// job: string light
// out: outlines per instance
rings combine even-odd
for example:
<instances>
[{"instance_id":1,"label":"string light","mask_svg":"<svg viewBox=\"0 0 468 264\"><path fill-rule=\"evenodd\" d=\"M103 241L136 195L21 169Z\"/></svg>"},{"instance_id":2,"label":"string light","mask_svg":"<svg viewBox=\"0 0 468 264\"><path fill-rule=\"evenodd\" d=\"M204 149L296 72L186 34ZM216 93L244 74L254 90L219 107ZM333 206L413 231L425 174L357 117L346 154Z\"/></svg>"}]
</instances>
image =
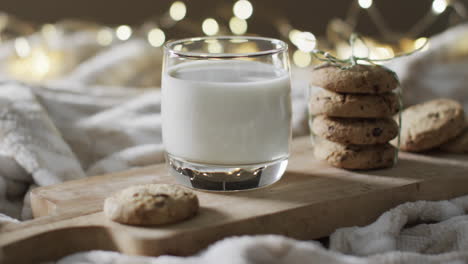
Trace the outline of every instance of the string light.
<instances>
[{"instance_id":1,"label":"string light","mask_svg":"<svg viewBox=\"0 0 468 264\"><path fill-rule=\"evenodd\" d=\"M30 55L31 51L31 48L26 38L22 37L15 39L14 46L16 53L19 57L24 58Z\"/></svg>"},{"instance_id":2,"label":"string light","mask_svg":"<svg viewBox=\"0 0 468 264\"><path fill-rule=\"evenodd\" d=\"M296 50L293 54L293 61L296 66L301 67L305 67L309 66L312 60L311 54L308 52L304 52L300 50Z\"/></svg>"},{"instance_id":3,"label":"string light","mask_svg":"<svg viewBox=\"0 0 468 264\"><path fill-rule=\"evenodd\" d=\"M443 13L446 9L447 8L447 4L446 0L434 0L432 4L432 10L435 14L439 14Z\"/></svg>"},{"instance_id":4,"label":"string light","mask_svg":"<svg viewBox=\"0 0 468 264\"><path fill-rule=\"evenodd\" d=\"M246 20L238 18L239 17L232 17L229 22L229 27L232 32L233 33L237 35L241 35L246 33L247 31L248 25Z\"/></svg>"},{"instance_id":5,"label":"string light","mask_svg":"<svg viewBox=\"0 0 468 264\"><path fill-rule=\"evenodd\" d=\"M217 34L219 30L219 26L216 20L212 18L208 18L204 20L202 24L202 30L204 33L205 34L209 36L215 35Z\"/></svg>"},{"instance_id":6,"label":"string light","mask_svg":"<svg viewBox=\"0 0 468 264\"><path fill-rule=\"evenodd\" d=\"M184 3L180 1L175 1L171 6L169 10L169 14L170 16L173 20L178 21L182 20L186 15L187 9L185 3Z\"/></svg>"},{"instance_id":7,"label":"string light","mask_svg":"<svg viewBox=\"0 0 468 264\"><path fill-rule=\"evenodd\" d=\"M414 41L414 49L419 49L424 45L426 44L427 45L423 47L421 51L425 51L428 50L429 46L429 43L425 43L429 40L427 38L423 37L419 38Z\"/></svg>"},{"instance_id":8,"label":"string light","mask_svg":"<svg viewBox=\"0 0 468 264\"><path fill-rule=\"evenodd\" d=\"M386 59L394 57L394 53L392 48L390 47L376 47L376 48L372 50L370 56L368 56L372 59Z\"/></svg>"},{"instance_id":9,"label":"string light","mask_svg":"<svg viewBox=\"0 0 468 264\"><path fill-rule=\"evenodd\" d=\"M109 28L105 28L98 31L96 36L96 40L98 44L103 46L107 46L111 44L113 40L113 36L112 32Z\"/></svg>"},{"instance_id":10,"label":"string light","mask_svg":"<svg viewBox=\"0 0 468 264\"><path fill-rule=\"evenodd\" d=\"M246 19L250 18L253 13L253 7L251 3L247 0L240 0L236 2L233 7L233 12L235 16L241 19Z\"/></svg>"},{"instance_id":11,"label":"string light","mask_svg":"<svg viewBox=\"0 0 468 264\"><path fill-rule=\"evenodd\" d=\"M54 39L58 37L58 35L57 30L55 26L51 24L46 24L42 26L41 31L42 35L48 40Z\"/></svg>"},{"instance_id":12,"label":"string light","mask_svg":"<svg viewBox=\"0 0 468 264\"><path fill-rule=\"evenodd\" d=\"M165 34L161 29L157 28L152 28L148 33L147 38L149 43L154 47L159 47L164 43L165 39Z\"/></svg>"},{"instance_id":13,"label":"string light","mask_svg":"<svg viewBox=\"0 0 468 264\"><path fill-rule=\"evenodd\" d=\"M223 51L223 46L218 42L220 41L215 40L214 41L210 41L208 42L208 46L207 48L210 53L222 53Z\"/></svg>"},{"instance_id":14,"label":"string light","mask_svg":"<svg viewBox=\"0 0 468 264\"><path fill-rule=\"evenodd\" d=\"M360 40L356 40L356 41L352 50L352 54L353 52L354 56L361 57L369 57L370 53L369 47L364 43Z\"/></svg>"},{"instance_id":15,"label":"string light","mask_svg":"<svg viewBox=\"0 0 468 264\"><path fill-rule=\"evenodd\" d=\"M51 63L49 58L45 52L45 51L38 49L31 54L31 66L33 71L39 78L43 78L50 70Z\"/></svg>"},{"instance_id":16,"label":"string light","mask_svg":"<svg viewBox=\"0 0 468 264\"><path fill-rule=\"evenodd\" d=\"M290 30L288 36L291 42L292 43L297 46L298 40L299 36L300 38L301 31L295 29L291 29L293 30Z\"/></svg>"},{"instance_id":17,"label":"string light","mask_svg":"<svg viewBox=\"0 0 468 264\"><path fill-rule=\"evenodd\" d=\"M127 40L131 37L132 33L132 29L127 25L122 25L118 27L117 27L116 31L116 35L118 39L123 41Z\"/></svg>"},{"instance_id":18,"label":"string light","mask_svg":"<svg viewBox=\"0 0 468 264\"><path fill-rule=\"evenodd\" d=\"M315 49L316 45L316 37L310 32L302 32L298 34L296 42L296 45L299 49L300 50L304 52L310 52Z\"/></svg>"},{"instance_id":19,"label":"string light","mask_svg":"<svg viewBox=\"0 0 468 264\"><path fill-rule=\"evenodd\" d=\"M370 8L372 6L373 2L373 0L358 0L358 3L361 8L366 9Z\"/></svg>"}]
</instances>

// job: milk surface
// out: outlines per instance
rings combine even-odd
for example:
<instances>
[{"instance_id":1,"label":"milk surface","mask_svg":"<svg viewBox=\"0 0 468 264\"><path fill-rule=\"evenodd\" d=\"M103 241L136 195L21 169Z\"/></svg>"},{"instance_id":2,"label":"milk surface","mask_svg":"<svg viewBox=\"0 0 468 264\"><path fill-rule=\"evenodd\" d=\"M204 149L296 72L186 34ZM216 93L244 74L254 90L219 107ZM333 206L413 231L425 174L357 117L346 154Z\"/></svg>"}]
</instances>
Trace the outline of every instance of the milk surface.
<instances>
[{"instance_id":1,"label":"milk surface","mask_svg":"<svg viewBox=\"0 0 468 264\"><path fill-rule=\"evenodd\" d=\"M250 164L266 162L286 157L288 153L288 148L291 135L290 125L291 121L290 79L287 71L275 69L271 65L249 61L233 61L201 61L180 64L168 69L162 77L162 98L163 142L167 152L172 155L193 162L222 165Z\"/></svg>"}]
</instances>

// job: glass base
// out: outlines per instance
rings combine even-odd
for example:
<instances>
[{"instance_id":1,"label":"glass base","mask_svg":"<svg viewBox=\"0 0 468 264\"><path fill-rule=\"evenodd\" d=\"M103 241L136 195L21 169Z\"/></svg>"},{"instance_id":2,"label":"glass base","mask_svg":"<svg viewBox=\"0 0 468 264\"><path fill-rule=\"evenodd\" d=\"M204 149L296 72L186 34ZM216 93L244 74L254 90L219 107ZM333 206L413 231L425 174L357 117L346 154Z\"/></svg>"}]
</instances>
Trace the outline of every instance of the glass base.
<instances>
[{"instance_id":1,"label":"glass base","mask_svg":"<svg viewBox=\"0 0 468 264\"><path fill-rule=\"evenodd\" d=\"M265 163L242 165L233 165L225 166L208 164L194 163L166 154L167 162L169 166L170 175L174 175L179 183L189 187L202 190L217 191L234 191L252 189L269 185L279 180L285 172L288 162L288 157L279 159Z\"/></svg>"}]
</instances>

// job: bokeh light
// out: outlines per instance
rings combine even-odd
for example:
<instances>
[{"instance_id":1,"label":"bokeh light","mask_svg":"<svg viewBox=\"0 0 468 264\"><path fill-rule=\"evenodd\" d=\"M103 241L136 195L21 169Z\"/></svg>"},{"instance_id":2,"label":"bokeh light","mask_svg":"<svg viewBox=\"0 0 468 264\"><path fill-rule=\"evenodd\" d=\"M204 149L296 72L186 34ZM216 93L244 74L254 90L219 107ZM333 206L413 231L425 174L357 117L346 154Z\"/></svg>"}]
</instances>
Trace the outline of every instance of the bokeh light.
<instances>
[{"instance_id":1,"label":"bokeh light","mask_svg":"<svg viewBox=\"0 0 468 264\"><path fill-rule=\"evenodd\" d=\"M99 44L103 46L107 46L111 44L113 40L113 35L112 31L108 28L103 28L97 32L96 39L98 43Z\"/></svg>"},{"instance_id":2,"label":"bokeh light","mask_svg":"<svg viewBox=\"0 0 468 264\"><path fill-rule=\"evenodd\" d=\"M152 28L148 33L147 38L149 43L154 47L159 47L164 44L165 38L165 34L161 29L157 28Z\"/></svg>"},{"instance_id":3,"label":"bokeh light","mask_svg":"<svg viewBox=\"0 0 468 264\"><path fill-rule=\"evenodd\" d=\"M216 20L212 18L208 18L204 20L202 24L202 29L204 33L205 34L209 36L215 35L217 34L219 30L219 26Z\"/></svg>"},{"instance_id":4,"label":"bokeh light","mask_svg":"<svg viewBox=\"0 0 468 264\"><path fill-rule=\"evenodd\" d=\"M235 16L241 19L248 19L253 13L253 7L251 3L247 0L240 0L236 2L233 7L233 12Z\"/></svg>"},{"instance_id":5,"label":"bokeh light","mask_svg":"<svg viewBox=\"0 0 468 264\"><path fill-rule=\"evenodd\" d=\"M428 50L429 46L428 39L424 37L423 37L416 39L414 43L414 49L420 49L422 47L421 51L425 51ZM423 44L424 45L426 46L423 47Z\"/></svg>"},{"instance_id":6,"label":"bokeh light","mask_svg":"<svg viewBox=\"0 0 468 264\"><path fill-rule=\"evenodd\" d=\"M290 31L289 30L288 36L291 42L292 43L297 46L297 42L299 37L301 33L301 31L294 29Z\"/></svg>"},{"instance_id":7,"label":"bokeh light","mask_svg":"<svg viewBox=\"0 0 468 264\"><path fill-rule=\"evenodd\" d=\"M432 11L436 14L440 14L444 12L447 7L447 3L446 0L434 0L432 4Z\"/></svg>"},{"instance_id":8,"label":"bokeh light","mask_svg":"<svg viewBox=\"0 0 468 264\"><path fill-rule=\"evenodd\" d=\"M222 53L223 51L223 47L217 40L215 41L211 41L208 43L208 47L207 47L209 52L212 53Z\"/></svg>"},{"instance_id":9,"label":"bokeh light","mask_svg":"<svg viewBox=\"0 0 468 264\"><path fill-rule=\"evenodd\" d=\"M184 3L180 1L175 1L171 6L169 10L169 14L170 16L173 20L178 21L182 20L186 15L187 9L185 3Z\"/></svg>"},{"instance_id":10,"label":"bokeh light","mask_svg":"<svg viewBox=\"0 0 468 264\"><path fill-rule=\"evenodd\" d=\"M358 0L358 3L361 8L366 9L370 8L372 6L373 2L373 0Z\"/></svg>"},{"instance_id":11,"label":"bokeh light","mask_svg":"<svg viewBox=\"0 0 468 264\"><path fill-rule=\"evenodd\" d=\"M241 35L246 33L247 31L248 25L246 20L238 18L239 17L232 17L229 22L229 27L232 32L233 33L237 35Z\"/></svg>"},{"instance_id":12,"label":"bokeh light","mask_svg":"<svg viewBox=\"0 0 468 264\"><path fill-rule=\"evenodd\" d=\"M131 37L132 33L132 29L127 25L122 25L118 27L117 26L116 33L117 38L123 41L127 40Z\"/></svg>"},{"instance_id":13,"label":"bokeh light","mask_svg":"<svg viewBox=\"0 0 468 264\"><path fill-rule=\"evenodd\" d=\"M31 52L31 48L26 38L22 37L15 39L14 46L16 53L19 57L23 58L29 56Z\"/></svg>"},{"instance_id":14,"label":"bokeh light","mask_svg":"<svg viewBox=\"0 0 468 264\"><path fill-rule=\"evenodd\" d=\"M300 32L297 37L296 44L295 44L301 51L306 52L310 52L315 49L316 45L316 37L310 32Z\"/></svg>"},{"instance_id":15,"label":"bokeh light","mask_svg":"<svg viewBox=\"0 0 468 264\"><path fill-rule=\"evenodd\" d=\"M308 52L304 52L300 50L296 50L293 54L293 61L296 66L301 67L305 67L309 66L312 60L311 54Z\"/></svg>"}]
</instances>

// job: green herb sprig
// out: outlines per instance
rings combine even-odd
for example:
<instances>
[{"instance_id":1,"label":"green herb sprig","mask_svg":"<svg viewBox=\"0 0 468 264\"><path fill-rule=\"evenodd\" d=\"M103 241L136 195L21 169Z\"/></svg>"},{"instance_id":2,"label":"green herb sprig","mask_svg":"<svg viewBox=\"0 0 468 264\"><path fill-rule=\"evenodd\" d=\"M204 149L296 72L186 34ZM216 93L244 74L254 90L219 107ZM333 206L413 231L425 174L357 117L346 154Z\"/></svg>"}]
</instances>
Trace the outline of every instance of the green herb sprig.
<instances>
[{"instance_id":1,"label":"green herb sprig","mask_svg":"<svg viewBox=\"0 0 468 264\"><path fill-rule=\"evenodd\" d=\"M421 46L411 52L399 54L390 58L384 59L371 59L368 57L359 57L354 54L356 42L359 40L364 44L369 52L369 47L361 36L355 33L350 35L349 43L352 53L350 57L345 59L340 59L332 55L328 52L323 51L318 49L313 49L312 54L316 59L320 61L325 62L329 65L337 67L344 70L348 69L363 62L366 62L374 65L378 62L382 62L389 61L396 58L401 57L408 56L413 54L423 49L427 44L428 40Z\"/></svg>"}]
</instances>

